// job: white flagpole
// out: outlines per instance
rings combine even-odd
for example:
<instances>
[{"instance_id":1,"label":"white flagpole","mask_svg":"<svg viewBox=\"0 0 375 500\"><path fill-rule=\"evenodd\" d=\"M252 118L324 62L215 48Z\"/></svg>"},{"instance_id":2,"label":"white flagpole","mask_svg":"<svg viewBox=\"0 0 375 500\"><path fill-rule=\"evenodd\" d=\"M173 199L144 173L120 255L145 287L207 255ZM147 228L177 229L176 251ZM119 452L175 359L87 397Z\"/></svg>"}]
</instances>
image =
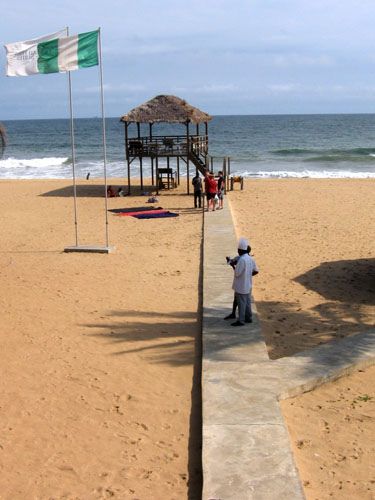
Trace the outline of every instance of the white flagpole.
<instances>
[{"instance_id":1,"label":"white flagpole","mask_svg":"<svg viewBox=\"0 0 375 500\"><path fill-rule=\"evenodd\" d=\"M110 253L114 249L109 247L108 226L108 212L107 189L107 165L106 142L106 131L105 127L104 104L103 81L102 59L101 50L101 35L100 28L98 28L99 63L100 71L101 102L102 120L103 142L104 170L105 196L105 213L106 235L106 247L92 246L78 246L78 234L77 213L76 190L75 161L74 131L73 114L70 71L68 72L69 78L70 111L71 117L71 130L72 152L73 178L74 202L76 233L76 246L64 248L64 252L74 252L78 251L89 252Z\"/></svg>"},{"instance_id":2,"label":"white flagpole","mask_svg":"<svg viewBox=\"0 0 375 500\"><path fill-rule=\"evenodd\" d=\"M75 162L75 147L74 126L73 113L72 94L71 73L72 72L68 71L69 98L70 120L71 149L72 159L72 168L73 182L74 204L74 216L75 230L76 246L78 246L78 232L77 209L77 194L76 185ZM67 26L67 36L69 36L69 29Z\"/></svg>"},{"instance_id":3,"label":"white flagpole","mask_svg":"<svg viewBox=\"0 0 375 500\"><path fill-rule=\"evenodd\" d=\"M104 103L103 80L102 52L101 49L101 30L102 29L98 28L99 40L99 58L100 76L101 98L102 127L103 145L103 153L104 173L105 195L105 213L106 235L106 245L108 248L109 244L108 218L108 208L107 185L107 164L106 141L106 129L104 109Z\"/></svg>"},{"instance_id":4,"label":"white flagpole","mask_svg":"<svg viewBox=\"0 0 375 500\"><path fill-rule=\"evenodd\" d=\"M75 149L74 126L73 114L72 97L71 74L72 72L68 71L69 91L69 96L70 118L70 130L71 140L72 162L73 188L74 198L74 216L75 230L76 246L78 246L78 232L77 209L77 194L76 185L75 162Z\"/></svg>"}]
</instances>

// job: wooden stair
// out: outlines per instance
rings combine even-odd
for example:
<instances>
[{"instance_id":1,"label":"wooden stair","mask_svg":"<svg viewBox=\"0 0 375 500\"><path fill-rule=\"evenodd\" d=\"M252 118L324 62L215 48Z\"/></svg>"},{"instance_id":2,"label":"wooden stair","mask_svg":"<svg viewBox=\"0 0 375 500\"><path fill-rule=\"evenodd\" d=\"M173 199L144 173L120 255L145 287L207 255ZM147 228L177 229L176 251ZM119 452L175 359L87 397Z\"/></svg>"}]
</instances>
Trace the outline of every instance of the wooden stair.
<instances>
[{"instance_id":1,"label":"wooden stair","mask_svg":"<svg viewBox=\"0 0 375 500\"><path fill-rule=\"evenodd\" d=\"M208 170L205 163L195 152L191 150L188 155L189 160L194 164L200 173L204 176Z\"/></svg>"}]
</instances>

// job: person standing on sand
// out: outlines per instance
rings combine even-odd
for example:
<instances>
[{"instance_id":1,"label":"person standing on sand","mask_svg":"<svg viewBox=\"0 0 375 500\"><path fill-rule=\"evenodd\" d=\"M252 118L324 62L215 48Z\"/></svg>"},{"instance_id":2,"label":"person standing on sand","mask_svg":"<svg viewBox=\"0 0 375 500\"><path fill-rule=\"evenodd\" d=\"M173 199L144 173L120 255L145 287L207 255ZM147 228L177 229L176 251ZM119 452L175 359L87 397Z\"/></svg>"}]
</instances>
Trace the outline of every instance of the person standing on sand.
<instances>
[{"instance_id":1,"label":"person standing on sand","mask_svg":"<svg viewBox=\"0 0 375 500\"><path fill-rule=\"evenodd\" d=\"M217 183L212 172L205 174L205 188L207 200L207 211L210 211L210 206L212 211L215 211L215 205L214 200L215 196L217 193Z\"/></svg>"},{"instance_id":2,"label":"person standing on sand","mask_svg":"<svg viewBox=\"0 0 375 500\"><path fill-rule=\"evenodd\" d=\"M218 209L223 209L223 203L225 188L225 179L222 171L219 171L218 173L218 177L219 176L217 181L218 187L218 192L219 204Z\"/></svg>"},{"instance_id":3,"label":"person standing on sand","mask_svg":"<svg viewBox=\"0 0 375 500\"><path fill-rule=\"evenodd\" d=\"M259 272L255 261L247 252L249 244L245 238L240 238L238 242L238 253L239 257L234 270L234 278L232 287L235 293L235 298L238 304L239 314L238 320L231 324L231 326L244 326L245 323L252 323L251 299L250 299L252 288L252 276L256 275Z\"/></svg>"},{"instance_id":4,"label":"person standing on sand","mask_svg":"<svg viewBox=\"0 0 375 500\"><path fill-rule=\"evenodd\" d=\"M202 193L202 180L197 170L195 177L192 180L192 184L194 188L194 207L197 208L197 204L201 209Z\"/></svg>"},{"instance_id":5,"label":"person standing on sand","mask_svg":"<svg viewBox=\"0 0 375 500\"><path fill-rule=\"evenodd\" d=\"M236 296L234 293L234 297L232 307L232 312L228 315L224 317L225 320L232 319L236 319L236 312L238 305ZM231 266L234 270L240 256L238 255L232 258L227 256L226 258L227 262L227 264ZM251 249L251 248L248 244L246 252L250 255Z\"/></svg>"}]
</instances>

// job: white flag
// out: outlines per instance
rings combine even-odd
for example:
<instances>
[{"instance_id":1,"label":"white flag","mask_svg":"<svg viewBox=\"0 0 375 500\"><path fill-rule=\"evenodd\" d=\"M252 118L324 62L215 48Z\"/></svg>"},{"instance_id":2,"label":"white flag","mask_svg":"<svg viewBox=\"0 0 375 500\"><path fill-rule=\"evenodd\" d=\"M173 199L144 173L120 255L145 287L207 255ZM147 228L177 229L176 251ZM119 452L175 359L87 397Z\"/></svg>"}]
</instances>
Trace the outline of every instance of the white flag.
<instances>
[{"instance_id":1,"label":"white flag","mask_svg":"<svg viewBox=\"0 0 375 500\"><path fill-rule=\"evenodd\" d=\"M11 43L5 45L7 59L6 74L8 76L26 76L41 73L40 69L40 65L38 65L39 56L38 51L38 45L67 36L67 28L64 28L63 30L31 40Z\"/></svg>"}]
</instances>

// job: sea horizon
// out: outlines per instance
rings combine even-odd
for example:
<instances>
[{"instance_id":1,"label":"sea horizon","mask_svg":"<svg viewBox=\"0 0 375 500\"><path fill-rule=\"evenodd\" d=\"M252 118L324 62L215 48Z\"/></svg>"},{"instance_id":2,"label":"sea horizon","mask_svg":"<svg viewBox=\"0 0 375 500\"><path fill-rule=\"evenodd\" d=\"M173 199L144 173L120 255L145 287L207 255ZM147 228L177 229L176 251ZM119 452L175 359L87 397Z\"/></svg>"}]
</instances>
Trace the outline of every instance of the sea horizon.
<instances>
[{"instance_id":1,"label":"sea horizon","mask_svg":"<svg viewBox=\"0 0 375 500\"><path fill-rule=\"evenodd\" d=\"M373 112L331 112L297 113L241 113L217 114L209 113L211 117L264 117L268 116L272 117L277 116L330 116L335 115L340 116L371 115L375 115L375 111ZM32 118L12 118L0 119L0 123L3 123L17 121L24 121L55 120L70 120L69 115L64 117ZM102 117L98 115L92 116L81 116L73 117L74 120L78 119L98 119L102 120ZM112 116L106 115L105 119L120 119L122 115L116 116Z\"/></svg>"},{"instance_id":2,"label":"sea horizon","mask_svg":"<svg viewBox=\"0 0 375 500\"><path fill-rule=\"evenodd\" d=\"M210 155L215 158L214 170L219 171L224 157L230 157L231 174L255 178L375 178L375 113L314 113L308 114L295 113L291 114L255 114L213 115L208 127ZM0 162L0 179L72 178L71 163L70 118L37 118L31 119L2 120L7 132L7 146ZM74 121L76 152L76 178L85 178L89 172L92 179L103 175L102 117L76 117ZM124 127L119 117L106 117L107 176L112 177L126 177L126 166L124 144ZM184 134L184 126L163 123L154 125L154 135ZM145 159L143 164L145 177L151 174L150 162ZM131 169L131 177L139 177L139 169L135 161ZM137 136L136 126L129 125L130 136ZM141 124L141 135L148 135L148 127ZM181 176L186 175L186 167L180 168ZM176 166L172 161L171 165L175 170ZM162 159L159 166L164 166Z\"/></svg>"}]
</instances>

